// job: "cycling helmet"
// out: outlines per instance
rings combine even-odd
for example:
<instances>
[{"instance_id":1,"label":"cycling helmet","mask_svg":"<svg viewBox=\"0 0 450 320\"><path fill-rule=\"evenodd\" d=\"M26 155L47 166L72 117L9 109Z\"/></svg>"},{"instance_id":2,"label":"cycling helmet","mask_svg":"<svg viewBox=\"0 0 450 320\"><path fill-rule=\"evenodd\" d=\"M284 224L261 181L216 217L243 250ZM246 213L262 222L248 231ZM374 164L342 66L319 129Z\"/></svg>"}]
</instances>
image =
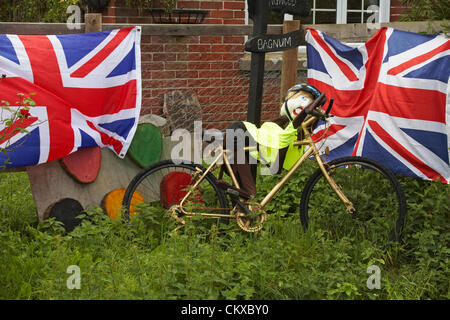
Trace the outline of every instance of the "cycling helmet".
<instances>
[{"instance_id":1,"label":"cycling helmet","mask_svg":"<svg viewBox=\"0 0 450 320\"><path fill-rule=\"evenodd\" d=\"M291 122L302 110L319 97L321 93L318 89L311 85L305 83L301 83L294 86L288 90L285 96L281 107L280 114L282 116L284 115L288 117Z\"/></svg>"}]
</instances>

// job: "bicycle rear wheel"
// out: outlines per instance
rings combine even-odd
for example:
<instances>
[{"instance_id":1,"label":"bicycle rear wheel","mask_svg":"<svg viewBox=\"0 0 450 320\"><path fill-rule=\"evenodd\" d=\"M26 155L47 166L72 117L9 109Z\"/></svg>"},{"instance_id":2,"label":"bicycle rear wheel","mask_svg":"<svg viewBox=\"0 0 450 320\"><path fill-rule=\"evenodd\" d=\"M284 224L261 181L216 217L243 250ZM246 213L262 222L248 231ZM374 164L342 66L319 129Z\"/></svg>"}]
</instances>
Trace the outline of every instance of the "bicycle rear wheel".
<instances>
[{"instance_id":1,"label":"bicycle rear wheel","mask_svg":"<svg viewBox=\"0 0 450 320\"><path fill-rule=\"evenodd\" d=\"M163 161L144 169L133 178L126 191L123 200L123 205L125 209L124 216L127 219L131 213L139 213L139 211L149 206L160 208L167 210L179 204L189 190L193 190L183 204L183 210L194 213L219 214L229 215L227 198L224 193L216 184L216 179L213 174L208 173L202 181L194 188L193 186L199 179L205 170L202 166L182 163L177 164L169 160ZM208 223L201 225L204 227L211 227L211 222L216 223L225 219L214 218L210 218ZM177 216L183 220L186 216L179 210L177 210ZM132 201L139 197L143 200L141 204L136 204Z\"/></svg>"},{"instance_id":2,"label":"bicycle rear wheel","mask_svg":"<svg viewBox=\"0 0 450 320\"><path fill-rule=\"evenodd\" d=\"M332 161L326 165L327 171L341 189L345 195L355 206L356 212L348 213L345 206L327 182L320 168L311 176L303 191L300 206L300 217L304 229L322 230L327 233L333 238L338 238L344 236L355 236L359 239L366 239L375 243L385 242L389 240L398 241L405 222L406 210L406 202L403 190L395 176L387 169L376 161L361 157L346 157Z\"/></svg>"}]
</instances>

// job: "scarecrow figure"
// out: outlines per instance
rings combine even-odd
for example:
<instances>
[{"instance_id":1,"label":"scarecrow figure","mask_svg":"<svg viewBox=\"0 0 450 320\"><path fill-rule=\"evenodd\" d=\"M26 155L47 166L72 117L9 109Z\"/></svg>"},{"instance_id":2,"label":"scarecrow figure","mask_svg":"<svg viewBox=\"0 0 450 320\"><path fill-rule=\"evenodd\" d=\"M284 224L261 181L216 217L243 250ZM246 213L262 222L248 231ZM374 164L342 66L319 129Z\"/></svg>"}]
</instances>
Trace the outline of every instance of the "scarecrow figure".
<instances>
[{"instance_id":1,"label":"scarecrow figure","mask_svg":"<svg viewBox=\"0 0 450 320\"><path fill-rule=\"evenodd\" d=\"M235 122L228 126L226 130L234 130L233 153L233 157L229 159L231 163L232 170L237 179L240 186L239 194L247 199L256 195L256 190L255 177L251 169L250 164L255 163L251 157L269 166L270 174L277 174L281 172L283 168L289 170L297 161L302 156L304 147L294 146L294 141L296 141L298 132L293 126L293 121L300 113L303 109L309 105L320 96L320 91L308 84L298 84L288 90L283 100L280 112L281 117L271 121L263 123L261 127L257 128L254 124L248 122L242 121ZM244 157L239 157L244 146L252 148L244 153ZM227 145L230 145L227 140Z\"/></svg>"}]
</instances>

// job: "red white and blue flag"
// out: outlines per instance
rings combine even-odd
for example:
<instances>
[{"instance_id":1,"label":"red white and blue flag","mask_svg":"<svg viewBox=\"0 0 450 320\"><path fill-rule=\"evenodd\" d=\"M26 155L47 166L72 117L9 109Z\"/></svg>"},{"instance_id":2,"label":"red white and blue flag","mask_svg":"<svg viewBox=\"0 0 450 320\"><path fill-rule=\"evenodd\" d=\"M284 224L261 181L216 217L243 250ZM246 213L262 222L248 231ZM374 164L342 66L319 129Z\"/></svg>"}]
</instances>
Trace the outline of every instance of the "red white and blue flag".
<instances>
[{"instance_id":1,"label":"red white and blue flag","mask_svg":"<svg viewBox=\"0 0 450 320\"><path fill-rule=\"evenodd\" d=\"M450 180L449 151L450 147L450 89L449 85L450 67L450 41L442 35L425 35L386 28L381 28L367 43L354 47L345 45L317 30L309 29L307 33L308 82L335 99L335 103L332 112L336 116L329 120L329 129L323 122L316 128L314 136L316 140L327 137L322 148L329 147L329 159L345 156L358 155L377 160L396 173L428 180L438 180L448 184Z\"/></svg>"},{"instance_id":2,"label":"red white and blue flag","mask_svg":"<svg viewBox=\"0 0 450 320\"><path fill-rule=\"evenodd\" d=\"M7 156L0 153L0 166L8 158L11 163L7 167L29 166L47 162L61 158L84 147L97 146L111 148L121 159L125 156L137 127L141 106L140 27L134 27L108 31L80 34L39 36L35 35L10 35L0 34L0 75L5 75L0 84L0 100L8 101L13 107L18 99L17 93L33 94L32 99L36 102L36 106L29 109L30 115L26 120L21 119L21 125L27 132L16 131L14 135L0 142L0 148L6 148Z\"/></svg>"}]
</instances>

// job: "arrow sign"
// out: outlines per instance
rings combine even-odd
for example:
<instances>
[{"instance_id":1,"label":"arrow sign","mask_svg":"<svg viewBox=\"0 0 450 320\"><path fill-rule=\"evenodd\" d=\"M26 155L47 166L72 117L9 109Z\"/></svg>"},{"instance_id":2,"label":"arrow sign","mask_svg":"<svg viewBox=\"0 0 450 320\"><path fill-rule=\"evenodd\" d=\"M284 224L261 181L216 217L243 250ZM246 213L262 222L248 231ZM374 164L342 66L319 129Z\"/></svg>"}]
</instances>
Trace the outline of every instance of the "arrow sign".
<instances>
[{"instance_id":1,"label":"arrow sign","mask_svg":"<svg viewBox=\"0 0 450 320\"><path fill-rule=\"evenodd\" d=\"M269 5L269 10L273 10L294 15L302 17L307 17L310 13L310 8L309 4L307 0L266 0ZM248 6L250 15L252 16L256 10L256 6L260 5L260 2L265 0L248 0Z\"/></svg>"},{"instance_id":2,"label":"arrow sign","mask_svg":"<svg viewBox=\"0 0 450 320\"><path fill-rule=\"evenodd\" d=\"M309 16L310 12L310 10L309 3L305 0L269 0L269 6L270 10L281 11L283 14L286 13L299 16L301 17L305 17Z\"/></svg>"},{"instance_id":3,"label":"arrow sign","mask_svg":"<svg viewBox=\"0 0 450 320\"><path fill-rule=\"evenodd\" d=\"M252 38L248 40L245 44L245 50L251 52L255 52L259 53L264 52L272 52L283 51L291 49L297 47L301 44L301 34L303 33L299 30L281 35L260 35Z\"/></svg>"}]
</instances>

